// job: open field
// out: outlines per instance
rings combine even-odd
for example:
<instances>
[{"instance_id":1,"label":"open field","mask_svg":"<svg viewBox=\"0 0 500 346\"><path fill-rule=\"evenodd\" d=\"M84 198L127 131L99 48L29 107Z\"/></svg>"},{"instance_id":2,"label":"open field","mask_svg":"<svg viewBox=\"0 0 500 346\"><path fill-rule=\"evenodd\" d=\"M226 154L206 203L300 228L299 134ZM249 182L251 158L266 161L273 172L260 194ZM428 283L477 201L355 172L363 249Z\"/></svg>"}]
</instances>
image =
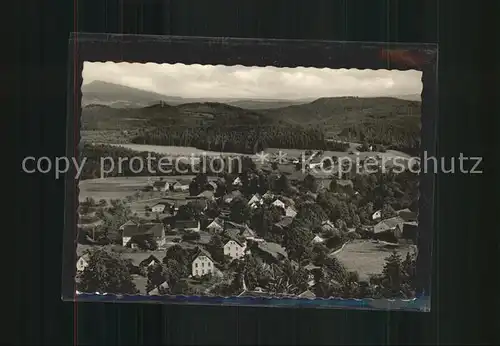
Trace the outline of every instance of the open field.
<instances>
[{"instance_id":1,"label":"open field","mask_svg":"<svg viewBox=\"0 0 500 346\"><path fill-rule=\"evenodd\" d=\"M382 242L359 240L347 244L335 255L347 268L349 270L357 271L361 280L368 280L370 275L375 274L380 274L382 271L387 257L391 255L392 251L396 250L402 257L403 260L409 251L414 251L409 245L403 245L393 246Z\"/></svg>"},{"instance_id":2,"label":"open field","mask_svg":"<svg viewBox=\"0 0 500 346\"><path fill-rule=\"evenodd\" d=\"M80 191L79 196L80 201L84 200L88 197L92 197L96 200L105 199L122 199L128 196L132 196L137 192L142 190L148 183L148 178L153 181L158 180L159 177L137 176L133 177L114 177L83 180L79 182ZM191 175L185 175L181 176L172 176L164 177L165 181L183 180L190 181L195 176ZM144 199L160 198L164 195L160 192L144 192L143 195Z\"/></svg>"},{"instance_id":3,"label":"open field","mask_svg":"<svg viewBox=\"0 0 500 346\"><path fill-rule=\"evenodd\" d=\"M209 156L240 156L244 154L238 153L224 152L208 151L192 147L165 146L157 145L151 145L120 143L101 143L104 144L122 147L139 152L149 152L156 153L162 155L167 155L173 157L182 156L191 158L192 157L196 157L204 155Z\"/></svg>"}]
</instances>

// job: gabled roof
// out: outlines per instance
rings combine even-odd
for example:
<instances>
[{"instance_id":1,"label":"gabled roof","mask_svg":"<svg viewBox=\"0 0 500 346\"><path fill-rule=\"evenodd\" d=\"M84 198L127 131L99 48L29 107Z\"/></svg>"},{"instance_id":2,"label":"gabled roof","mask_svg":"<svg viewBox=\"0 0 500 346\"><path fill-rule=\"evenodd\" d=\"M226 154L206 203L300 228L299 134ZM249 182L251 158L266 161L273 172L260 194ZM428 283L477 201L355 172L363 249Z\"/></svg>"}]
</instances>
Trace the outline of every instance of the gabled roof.
<instances>
[{"instance_id":1,"label":"gabled roof","mask_svg":"<svg viewBox=\"0 0 500 346\"><path fill-rule=\"evenodd\" d=\"M402 225L405 221L405 220L398 216L383 220L378 223L374 226L374 233L379 233L383 232L388 231L395 228L399 225Z\"/></svg>"},{"instance_id":2,"label":"gabled roof","mask_svg":"<svg viewBox=\"0 0 500 346\"><path fill-rule=\"evenodd\" d=\"M228 235L228 239L229 238L224 244L225 245L231 241L232 241L236 242L239 246L243 247L245 246L244 242L243 242L236 237L232 235Z\"/></svg>"},{"instance_id":3,"label":"gabled roof","mask_svg":"<svg viewBox=\"0 0 500 346\"><path fill-rule=\"evenodd\" d=\"M397 215L399 216L406 221L416 221L417 219L417 214L416 212L412 212L410 209L406 208L407 209L404 209L396 211Z\"/></svg>"},{"instance_id":4,"label":"gabled roof","mask_svg":"<svg viewBox=\"0 0 500 346\"><path fill-rule=\"evenodd\" d=\"M213 221L208 224L207 228L215 227L216 225L220 227L221 228L223 228L224 222L224 221L218 218L215 218Z\"/></svg>"},{"instance_id":5,"label":"gabled roof","mask_svg":"<svg viewBox=\"0 0 500 346\"><path fill-rule=\"evenodd\" d=\"M316 295L312 292L309 290L307 290L298 295L299 298L305 298L312 299L316 298Z\"/></svg>"},{"instance_id":6,"label":"gabled roof","mask_svg":"<svg viewBox=\"0 0 500 346\"><path fill-rule=\"evenodd\" d=\"M204 256L208 258L213 262L215 262L212 258L211 254L207 251L204 249L200 247L197 247L192 258L193 261L200 256Z\"/></svg>"},{"instance_id":7,"label":"gabled roof","mask_svg":"<svg viewBox=\"0 0 500 346\"><path fill-rule=\"evenodd\" d=\"M144 266L149 265L153 260L156 263L161 263L161 261L155 256L151 254L146 258L141 261L140 261L139 265Z\"/></svg>"}]
</instances>

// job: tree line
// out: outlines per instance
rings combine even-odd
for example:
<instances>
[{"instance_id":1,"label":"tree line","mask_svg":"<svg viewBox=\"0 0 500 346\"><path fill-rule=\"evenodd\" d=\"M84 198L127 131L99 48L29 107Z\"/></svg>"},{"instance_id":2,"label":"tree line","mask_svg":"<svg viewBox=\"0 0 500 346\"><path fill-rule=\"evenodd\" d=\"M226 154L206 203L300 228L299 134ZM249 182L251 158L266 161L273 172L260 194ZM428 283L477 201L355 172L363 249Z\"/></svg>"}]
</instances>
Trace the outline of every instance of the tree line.
<instances>
[{"instance_id":1,"label":"tree line","mask_svg":"<svg viewBox=\"0 0 500 346\"><path fill-rule=\"evenodd\" d=\"M220 126L204 128L200 127L183 128L185 127L171 128L162 127L144 130L132 139L132 143L141 144L194 147L202 150L253 154L268 148L307 149L323 150L344 151L350 146L346 143L331 141L327 141L324 133L318 128L295 126Z\"/></svg>"}]
</instances>

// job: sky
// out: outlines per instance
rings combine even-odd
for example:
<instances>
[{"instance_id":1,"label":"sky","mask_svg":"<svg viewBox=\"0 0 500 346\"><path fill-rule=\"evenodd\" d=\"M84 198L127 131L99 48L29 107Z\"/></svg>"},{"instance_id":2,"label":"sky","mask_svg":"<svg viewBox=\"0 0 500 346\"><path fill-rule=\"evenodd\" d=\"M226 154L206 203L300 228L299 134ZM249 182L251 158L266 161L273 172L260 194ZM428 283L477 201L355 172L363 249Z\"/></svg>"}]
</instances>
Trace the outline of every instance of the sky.
<instances>
[{"instance_id":1,"label":"sky","mask_svg":"<svg viewBox=\"0 0 500 346\"><path fill-rule=\"evenodd\" d=\"M325 97L355 96L362 97L395 96L420 94L422 89L421 71L334 69L305 68L247 67L242 66L165 64L146 63L84 62L83 85L96 80L128 86L169 96L189 98L214 98L295 99L301 99Z\"/></svg>"}]
</instances>

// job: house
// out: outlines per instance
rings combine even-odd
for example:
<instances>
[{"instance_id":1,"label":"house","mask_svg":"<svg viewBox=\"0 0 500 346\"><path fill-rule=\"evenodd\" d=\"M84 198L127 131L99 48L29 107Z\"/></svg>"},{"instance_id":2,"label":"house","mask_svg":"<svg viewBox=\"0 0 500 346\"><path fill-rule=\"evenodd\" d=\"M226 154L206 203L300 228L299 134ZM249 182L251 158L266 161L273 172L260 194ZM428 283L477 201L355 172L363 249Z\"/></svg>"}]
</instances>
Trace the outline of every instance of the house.
<instances>
[{"instance_id":1,"label":"house","mask_svg":"<svg viewBox=\"0 0 500 346\"><path fill-rule=\"evenodd\" d=\"M169 288L169 284L166 281L161 284L148 292L147 291L147 295L151 295L149 296L156 295L164 295L168 293Z\"/></svg>"},{"instance_id":2,"label":"house","mask_svg":"<svg viewBox=\"0 0 500 346\"><path fill-rule=\"evenodd\" d=\"M179 230L190 232L199 232L201 228L200 221L196 220L176 220L175 224L175 228Z\"/></svg>"},{"instance_id":3,"label":"house","mask_svg":"<svg viewBox=\"0 0 500 346\"><path fill-rule=\"evenodd\" d=\"M371 217L372 217L372 220L376 220L381 218L382 214L382 211L380 210L378 210L374 212Z\"/></svg>"},{"instance_id":4,"label":"house","mask_svg":"<svg viewBox=\"0 0 500 346\"><path fill-rule=\"evenodd\" d=\"M125 227L130 226L136 226L137 224L137 223L131 220L129 220L118 228L120 229L118 230L123 231Z\"/></svg>"},{"instance_id":5,"label":"house","mask_svg":"<svg viewBox=\"0 0 500 346\"><path fill-rule=\"evenodd\" d=\"M185 184L182 184L178 183L173 186L173 191L178 192L184 192L189 191L189 185Z\"/></svg>"},{"instance_id":6,"label":"house","mask_svg":"<svg viewBox=\"0 0 500 346\"><path fill-rule=\"evenodd\" d=\"M160 202L156 204L151 208L151 212L156 213L163 213L169 211L173 206L173 205L166 202Z\"/></svg>"},{"instance_id":7,"label":"house","mask_svg":"<svg viewBox=\"0 0 500 346\"><path fill-rule=\"evenodd\" d=\"M153 189L153 191L159 191L163 192L168 191L169 187L169 183L161 179L159 181L155 181L152 185Z\"/></svg>"},{"instance_id":8,"label":"house","mask_svg":"<svg viewBox=\"0 0 500 346\"><path fill-rule=\"evenodd\" d=\"M312 240L311 242L314 244L323 243L324 241L324 239L318 235L316 235Z\"/></svg>"},{"instance_id":9,"label":"house","mask_svg":"<svg viewBox=\"0 0 500 346\"><path fill-rule=\"evenodd\" d=\"M146 223L148 224L132 225L125 226L122 232L122 246L127 247L137 247L137 238L145 236L151 236L156 242L158 247L165 245L165 229L163 223Z\"/></svg>"},{"instance_id":10,"label":"house","mask_svg":"<svg viewBox=\"0 0 500 346\"><path fill-rule=\"evenodd\" d=\"M214 262L209 253L205 249L198 248L195 254L194 259L191 264L192 276L199 277L208 274L212 274L215 269Z\"/></svg>"},{"instance_id":11,"label":"house","mask_svg":"<svg viewBox=\"0 0 500 346\"><path fill-rule=\"evenodd\" d=\"M223 230L224 228L224 224L223 220L216 218L206 227L206 230L212 232L219 232Z\"/></svg>"},{"instance_id":12,"label":"house","mask_svg":"<svg viewBox=\"0 0 500 346\"><path fill-rule=\"evenodd\" d=\"M309 299L315 299L316 297L316 295L312 292L309 290L307 290L298 295L298 298Z\"/></svg>"},{"instance_id":13,"label":"house","mask_svg":"<svg viewBox=\"0 0 500 346\"><path fill-rule=\"evenodd\" d=\"M416 212L412 212L410 209L406 208L407 209L404 209L396 211L396 214L407 222L412 222L417 221L418 216Z\"/></svg>"},{"instance_id":14,"label":"house","mask_svg":"<svg viewBox=\"0 0 500 346\"><path fill-rule=\"evenodd\" d=\"M76 264L76 268L78 272L81 272L89 265L88 260L89 262L89 258L88 254L83 254L85 255L80 256L77 261Z\"/></svg>"},{"instance_id":15,"label":"house","mask_svg":"<svg viewBox=\"0 0 500 346\"><path fill-rule=\"evenodd\" d=\"M291 217L293 220L297 214L297 212L290 206L285 209L285 216L287 217Z\"/></svg>"},{"instance_id":16,"label":"house","mask_svg":"<svg viewBox=\"0 0 500 346\"><path fill-rule=\"evenodd\" d=\"M240 177L237 177L237 178L233 180L232 185L235 186L242 186L242 181Z\"/></svg>"},{"instance_id":17,"label":"house","mask_svg":"<svg viewBox=\"0 0 500 346\"><path fill-rule=\"evenodd\" d=\"M151 255L139 262L138 266L146 268L154 265L162 263L156 256L152 255Z\"/></svg>"},{"instance_id":18,"label":"house","mask_svg":"<svg viewBox=\"0 0 500 346\"><path fill-rule=\"evenodd\" d=\"M274 206L285 209L285 203L280 200L281 199L277 199L271 204Z\"/></svg>"},{"instance_id":19,"label":"house","mask_svg":"<svg viewBox=\"0 0 500 346\"><path fill-rule=\"evenodd\" d=\"M261 205L262 205L264 201L263 200L260 196L259 194L254 194L250 200L249 199L248 205L252 208L256 208Z\"/></svg>"},{"instance_id":20,"label":"house","mask_svg":"<svg viewBox=\"0 0 500 346\"><path fill-rule=\"evenodd\" d=\"M377 239L389 241L394 241L402 235L404 221L401 217L397 216L387 219L383 220L376 224L373 229L375 235Z\"/></svg>"},{"instance_id":21,"label":"house","mask_svg":"<svg viewBox=\"0 0 500 346\"><path fill-rule=\"evenodd\" d=\"M238 259L244 256L245 254L246 247L246 243L240 241L235 238L231 238L224 246L224 255L230 256L233 260Z\"/></svg>"},{"instance_id":22,"label":"house","mask_svg":"<svg viewBox=\"0 0 500 346\"><path fill-rule=\"evenodd\" d=\"M248 238L252 238L256 236L256 234L251 228L246 225L245 224L245 228L241 231L240 235L245 238L248 239Z\"/></svg>"}]
</instances>

